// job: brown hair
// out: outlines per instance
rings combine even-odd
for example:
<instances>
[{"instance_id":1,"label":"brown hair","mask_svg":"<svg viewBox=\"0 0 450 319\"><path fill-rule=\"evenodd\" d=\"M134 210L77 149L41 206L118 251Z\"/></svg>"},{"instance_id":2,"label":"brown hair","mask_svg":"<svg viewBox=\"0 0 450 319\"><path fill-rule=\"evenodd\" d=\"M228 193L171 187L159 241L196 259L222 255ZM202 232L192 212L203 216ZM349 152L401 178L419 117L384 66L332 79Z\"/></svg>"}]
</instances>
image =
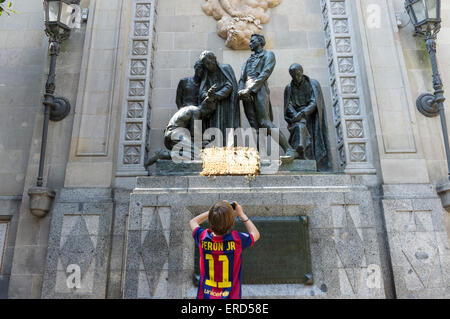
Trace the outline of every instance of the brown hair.
<instances>
[{"instance_id":1,"label":"brown hair","mask_svg":"<svg viewBox=\"0 0 450 319\"><path fill-rule=\"evenodd\" d=\"M233 227L235 218L234 211L232 207L228 201L223 200L215 204L210 208L208 218L211 230L217 235L220 236L227 234Z\"/></svg>"}]
</instances>

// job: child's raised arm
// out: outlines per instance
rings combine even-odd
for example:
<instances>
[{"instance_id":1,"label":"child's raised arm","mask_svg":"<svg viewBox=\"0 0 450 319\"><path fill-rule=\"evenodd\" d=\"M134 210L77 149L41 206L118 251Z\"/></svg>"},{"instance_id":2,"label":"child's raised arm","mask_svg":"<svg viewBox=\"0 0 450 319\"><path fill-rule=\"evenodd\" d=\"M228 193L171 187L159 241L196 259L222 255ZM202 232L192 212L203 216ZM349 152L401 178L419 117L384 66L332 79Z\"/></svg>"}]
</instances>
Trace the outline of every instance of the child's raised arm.
<instances>
[{"instance_id":1,"label":"child's raised arm","mask_svg":"<svg viewBox=\"0 0 450 319\"><path fill-rule=\"evenodd\" d=\"M260 234L258 230L251 220L247 217L243 211L242 207L236 202L234 202L236 206L235 210L236 214L242 221L245 225L248 232L249 233L253 236L254 242L255 242L260 239Z\"/></svg>"},{"instance_id":2,"label":"child's raised arm","mask_svg":"<svg viewBox=\"0 0 450 319\"><path fill-rule=\"evenodd\" d=\"M198 227L205 221L209 218L208 217L209 211L207 211L197 216L190 220L189 225L191 229L191 231L193 231Z\"/></svg>"}]
</instances>

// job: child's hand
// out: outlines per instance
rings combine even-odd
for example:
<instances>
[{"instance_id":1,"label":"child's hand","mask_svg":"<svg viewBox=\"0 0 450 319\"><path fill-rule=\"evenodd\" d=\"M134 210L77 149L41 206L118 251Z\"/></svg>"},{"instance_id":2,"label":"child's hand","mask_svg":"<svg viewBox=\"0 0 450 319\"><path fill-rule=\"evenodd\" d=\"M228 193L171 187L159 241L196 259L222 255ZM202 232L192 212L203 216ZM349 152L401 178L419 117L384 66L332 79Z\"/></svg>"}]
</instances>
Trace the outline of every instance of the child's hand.
<instances>
[{"instance_id":1,"label":"child's hand","mask_svg":"<svg viewBox=\"0 0 450 319\"><path fill-rule=\"evenodd\" d=\"M234 201L235 207L236 205L235 213L241 220L244 223L247 230L253 237L254 238L254 242L258 241L260 238L260 234L258 230L251 220L247 217L243 211L242 207L236 202Z\"/></svg>"},{"instance_id":2,"label":"child's hand","mask_svg":"<svg viewBox=\"0 0 450 319\"><path fill-rule=\"evenodd\" d=\"M240 205L236 202L234 202L236 207L235 211L237 218L238 216L241 220L245 216L242 208L241 205Z\"/></svg>"}]
</instances>

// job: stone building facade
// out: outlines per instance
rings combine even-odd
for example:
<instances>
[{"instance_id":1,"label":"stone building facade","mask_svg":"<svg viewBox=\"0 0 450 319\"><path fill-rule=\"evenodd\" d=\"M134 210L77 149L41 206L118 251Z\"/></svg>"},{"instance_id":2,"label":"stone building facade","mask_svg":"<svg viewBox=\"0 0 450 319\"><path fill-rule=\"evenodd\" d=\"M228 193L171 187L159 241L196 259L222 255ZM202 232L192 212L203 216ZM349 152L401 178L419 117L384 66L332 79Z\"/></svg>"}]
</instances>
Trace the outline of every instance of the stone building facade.
<instances>
[{"instance_id":1,"label":"stone building facade","mask_svg":"<svg viewBox=\"0 0 450 319\"><path fill-rule=\"evenodd\" d=\"M402 0L284 0L270 11L270 21L263 26L268 48L276 54L277 65L269 81L275 124L287 133L283 112L283 90L290 81L288 67L295 62L302 64L306 74L320 82L324 93L333 172L328 174L309 174L261 176L250 182L238 176L213 179L197 176L149 177L144 165L146 158L163 145L163 130L176 109L175 98L178 81L183 77L193 75L193 65L203 50L213 50L220 62L230 64L238 76L251 51L229 49L217 33L217 22L202 11L202 0L81 0L81 8L89 8L89 17L62 45L56 68L56 93L71 100L72 110L64 121L50 123L44 177L45 185L57 193L49 215L39 219L30 213L28 190L36 184L42 134L43 112L43 90L48 72L48 42L43 30L42 2L34 0L14 2L15 15L0 18L0 224L0 298L188 298L196 296L192 280L194 249L187 221L218 199L231 198L243 203L249 216L309 216L314 285L244 285L244 296L276 298L450 298L450 217L446 209L447 165L439 117L425 118L415 107L415 100L422 92L432 92L431 66L423 40L413 37L413 25L396 23L406 15ZM450 91L450 3L442 1L442 29L438 36L437 55L445 90ZM70 287L71 265L78 265L81 272L80 287Z\"/></svg>"}]
</instances>

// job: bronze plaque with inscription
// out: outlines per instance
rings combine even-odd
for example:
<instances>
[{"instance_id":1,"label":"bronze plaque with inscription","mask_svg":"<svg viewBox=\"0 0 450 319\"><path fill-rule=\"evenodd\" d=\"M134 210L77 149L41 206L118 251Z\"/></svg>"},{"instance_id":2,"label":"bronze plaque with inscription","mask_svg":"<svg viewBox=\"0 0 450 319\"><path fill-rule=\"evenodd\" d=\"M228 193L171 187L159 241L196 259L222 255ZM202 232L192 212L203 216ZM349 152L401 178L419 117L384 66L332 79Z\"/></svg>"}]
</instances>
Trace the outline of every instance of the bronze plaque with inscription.
<instances>
[{"instance_id":1,"label":"bronze plaque with inscription","mask_svg":"<svg viewBox=\"0 0 450 319\"><path fill-rule=\"evenodd\" d=\"M255 245L244 250L242 254L242 284L313 284L310 250L308 224L308 220L306 216L298 216L296 217L255 217L251 219L258 229L261 235L261 239L255 243ZM196 246L195 255L195 278L199 279L199 250ZM234 229L241 232L246 232L245 226L242 222L236 221ZM201 227L208 228L208 224L204 223Z\"/></svg>"}]
</instances>

